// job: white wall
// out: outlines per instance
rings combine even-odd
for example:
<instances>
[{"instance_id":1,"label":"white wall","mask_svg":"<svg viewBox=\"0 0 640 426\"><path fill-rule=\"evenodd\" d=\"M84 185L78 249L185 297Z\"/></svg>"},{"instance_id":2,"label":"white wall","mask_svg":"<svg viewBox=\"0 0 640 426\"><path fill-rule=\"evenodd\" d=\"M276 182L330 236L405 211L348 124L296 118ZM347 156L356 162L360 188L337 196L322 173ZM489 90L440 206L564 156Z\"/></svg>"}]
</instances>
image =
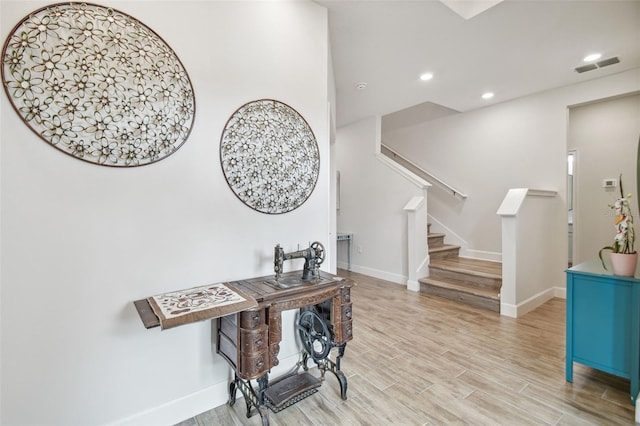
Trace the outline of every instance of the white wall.
<instances>
[{"instance_id":1,"label":"white wall","mask_svg":"<svg viewBox=\"0 0 640 426\"><path fill-rule=\"evenodd\" d=\"M326 9L310 2L103 1L101 5L110 5L135 17L157 32L176 51L192 80L196 97L196 120L190 137L178 152L160 162L143 167L124 169L102 167L73 159L41 141L22 122L3 93L1 104L1 286L2 386L0 423L7 425L90 425L116 422L170 424L225 402L229 367L216 353L211 321L163 331L144 329L132 301L162 292L222 281L272 274L274 245L280 243L287 251L317 239L327 245L330 231L328 208L329 193L328 38ZM241 104L261 98L273 98L291 105L308 121L317 138L321 155L320 178L312 195L300 208L284 215L267 215L255 212L240 202L227 186L219 162L219 138L227 119ZM47 2L1 1L2 37L22 18ZM283 345L280 359L295 355L296 348Z\"/></svg>"},{"instance_id":2,"label":"white wall","mask_svg":"<svg viewBox=\"0 0 640 426\"><path fill-rule=\"evenodd\" d=\"M632 212L637 224L639 219L637 181L637 152L640 135L640 94L621 97L576 107L570 109L569 148L577 151L576 172L575 180L576 196L574 235L577 244L574 256L575 263L579 263L596 257L599 250L603 247L612 245L615 234L613 211L608 208L620 196L619 187L608 189L602 187L603 179L612 178L617 180L622 172L623 187L625 194L632 194Z\"/></svg>"},{"instance_id":3,"label":"white wall","mask_svg":"<svg viewBox=\"0 0 640 426\"><path fill-rule=\"evenodd\" d=\"M385 133L385 144L469 196L463 203L434 186L429 192L429 214L459 234L468 244L470 256L476 253L480 256L501 253L500 221L496 211L509 188L520 187L558 191L561 202L566 205L568 106L580 103L635 91L640 88L640 68L608 77L548 91L476 110L445 117L407 128ZM559 256L567 257L567 216L560 211L548 226L558 235L557 244L549 248ZM368 184L369 176L363 175L354 185L353 191L359 194L359 199L370 197L385 198L386 194ZM390 249L386 246L358 259L362 268L378 264L377 257ZM375 233L380 224L361 229L361 239ZM563 270L555 272L556 285L564 286ZM399 268L387 272L398 273ZM341 228L340 216L337 224Z\"/></svg>"},{"instance_id":4,"label":"white wall","mask_svg":"<svg viewBox=\"0 0 640 426\"><path fill-rule=\"evenodd\" d=\"M402 209L413 196L424 196L423 191L376 158L376 145L380 137L380 120L376 118L369 118L338 129L336 145L336 168L340 171L341 183L340 207L337 220L339 232L353 233L352 270L376 277L399 283L405 284L408 277L407 262L407 213ZM347 268L347 244L342 244L338 249L338 267Z\"/></svg>"},{"instance_id":5,"label":"white wall","mask_svg":"<svg viewBox=\"0 0 640 426\"><path fill-rule=\"evenodd\" d=\"M558 256L555 250L548 248L555 243L556 238L552 230L558 225L554 218L564 215L564 205L558 197L541 197L529 196L525 201L521 212L518 216L519 227L518 231L517 252L516 306L524 303L529 299L545 293L549 294L548 299L553 296L553 287L558 285L558 271L563 271L567 266L566 257ZM549 232L540 232L545 229Z\"/></svg>"},{"instance_id":6,"label":"white wall","mask_svg":"<svg viewBox=\"0 0 640 426\"><path fill-rule=\"evenodd\" d=\"M557 278L558 272L566 269L566 257L558 256L552 247L556 245L557 235L553 231L555 218L563 213L565 207L554 191L537 191L524 188L514 188L509 191L498 211L502 224L502 285L500 303L500 314L512 317L520 317L553 297L563 297L565 292L560 288Z\"/></svg>"}]
</instances>

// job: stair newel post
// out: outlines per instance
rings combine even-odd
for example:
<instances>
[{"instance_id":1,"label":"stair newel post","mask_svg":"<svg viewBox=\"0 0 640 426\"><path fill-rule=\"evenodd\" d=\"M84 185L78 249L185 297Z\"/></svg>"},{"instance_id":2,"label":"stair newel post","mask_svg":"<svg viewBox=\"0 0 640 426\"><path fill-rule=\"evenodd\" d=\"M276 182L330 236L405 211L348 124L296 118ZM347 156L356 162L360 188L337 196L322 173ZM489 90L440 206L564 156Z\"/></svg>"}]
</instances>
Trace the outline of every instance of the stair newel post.
<instances>
[{"instance_id":1,"label":"stair newel post","mask_svg":"<svg viewBox=\"0 0 640 426\"><path fill-rule=\"evenodd\" d=\"M419 278L428 275L429 256L428 251L427 228L427 204L426 189L424 189L425 196L415 196L410 199L403 209L407 212L407 246L408 270L407 289L416 292L420 290Z\"/></svg>"},{"instance_id":2,"label":"stair newel post","mask_svg":"<svg viewBox=\"0 0 640 426\"><path fill-rule=\"evenodd\" d=\"M502 284L500 302L500 315L518 318L554 296L558 273L563 270L562 266L566 267L566 252L557 243L557 236L561 226L559 218L563 218L562 211L566 217L566 207L558 197L556 191L525 188L513 188L508 190L497 212L502 222Z\"/></svg>"}]
</instances>

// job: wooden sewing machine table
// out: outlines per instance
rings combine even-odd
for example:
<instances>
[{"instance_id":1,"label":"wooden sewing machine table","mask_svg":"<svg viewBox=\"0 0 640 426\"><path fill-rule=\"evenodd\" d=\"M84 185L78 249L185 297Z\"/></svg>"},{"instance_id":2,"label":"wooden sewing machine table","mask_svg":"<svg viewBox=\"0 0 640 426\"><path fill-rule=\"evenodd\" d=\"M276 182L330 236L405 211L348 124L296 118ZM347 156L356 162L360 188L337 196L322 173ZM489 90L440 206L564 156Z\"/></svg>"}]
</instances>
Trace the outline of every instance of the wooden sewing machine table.
<instances>
[{"instance_id":1,"label":"wooden sewing machine table","mask_svg":"<svg viewBox=\"0 0 640 426\"><path fill-rule=\"evenodd\" d=\"M234 379L229 386L229 405L235 404L236 388L242 392L247 406L247 417L251 416L254 407L261 416L263 425L269 425L268 408L276 412L317 391L322 382L307 373L307 361L309 354L305 351L301 365L306 372L296 374L269 383L268 376L270 369L279 364L278 356L282 334L282 312L291 309L313 309L325 322L330 335L329 349L338 348L339 352L334 362L327 356L320 360L310 354L322 374L321 381L326 371L331 371L339 380L342 400L347 400L347 379L340 369L340 360L344 354L346 343L352 339L352 306L349 289L355 284L350 280L320 271L318 276L303 282L299 279L301 271L284 273L277 282L273 276L269 276L224 283L225 288L242 295L238 310L231 304L197 313L187 313L187 319L172 323L167 326L181 325L203 320L217 318L217 351L234 369ZM159 313L158 304L167 298L155 297L134 302L145 327L149 328L159 326L167 328L162 321L163 314ZM257 380L257 389L251 385L251 380Z\"/></svg>"}]
</instances>

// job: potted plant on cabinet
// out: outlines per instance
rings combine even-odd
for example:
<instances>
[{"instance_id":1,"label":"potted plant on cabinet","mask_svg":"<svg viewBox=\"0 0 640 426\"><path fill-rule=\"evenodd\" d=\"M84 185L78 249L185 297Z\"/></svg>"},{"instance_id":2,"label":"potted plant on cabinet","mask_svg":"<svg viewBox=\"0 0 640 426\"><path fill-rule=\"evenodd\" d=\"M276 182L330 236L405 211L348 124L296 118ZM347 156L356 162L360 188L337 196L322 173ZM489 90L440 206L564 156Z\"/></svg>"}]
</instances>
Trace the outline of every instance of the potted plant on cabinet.
<instances>
[{"instance_id":1,"label":"potted plant on cabinet","mask_svg":"<svg viewBox=\"0 0 640 426\"><path fill-rule=\"evenodd\" d=\"M635 233L630 205L630 194L625 197L622 182L622 175L620 175L620 198L615 201L614 205L608 206L615 211L615 221L616 233L613 245L602 248L599 252L599 257L604 268L607 269L606 265L603 258L603 252L608 250L611 251L610 256L612 274L622 276L634 276L637 265L638 254L635 250Z\"/></svg>"}]
</instances>

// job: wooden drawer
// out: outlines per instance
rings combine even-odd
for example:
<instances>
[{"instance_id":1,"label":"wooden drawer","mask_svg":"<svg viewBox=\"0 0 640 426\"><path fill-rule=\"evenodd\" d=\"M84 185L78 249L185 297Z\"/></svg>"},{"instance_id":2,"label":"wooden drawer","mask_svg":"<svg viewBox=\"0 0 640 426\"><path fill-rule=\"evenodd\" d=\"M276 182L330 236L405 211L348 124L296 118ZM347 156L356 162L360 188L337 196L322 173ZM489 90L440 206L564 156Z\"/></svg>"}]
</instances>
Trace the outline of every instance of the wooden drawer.
<instances>
[{"instance_id":1,"label":"wooden drawer","mask_svg":"<svg viewBox=\"0 0 640 426\"><path fill-rule=\"evenodd\" d=\"M238 329L231 318L232 316L221 318L219 325L219 333L225 336L234 346L239 347L241 352L250 353L259 352L264 350L268 343L268 327L264 325L252 330Z\"/></svg>"},{"instance_id":2,"label":"wooden drawer","mask_svg":"<svg viewBox=\"0 0 640 426\"><path fill-rule=\"evenodd\" d=\"M240 366L238 374L242 379L249 380L259 377L269 370L269 356L267 351L256 354L252 356L242 355L239 360Z\"/></svg>"},{"instance_id":3,"label":"wooden drawer","mask_svg":"<svg viewBox=\"0 0 640 426\"><path fill-rule=\"evenodd\" d=\"M241 328L248 329L254 329L266 323L265 316L265 310L264 309L257 311L245 311L240 313L240 324Z\"/></svg>"},{"instance_id":4,"label":"wooden drawer","mask_svg":"<svg viewBox=\"0 0 640 426\"><path fill-rule=\"evenodd\" d=\"M218 346L217 350L231 365L236 371L239 377L245 380L255 379L269 370L268 335L268 325L258 323L264 319L264 310L262 315L258 312L246 312L236 315L230 315L219 319L218 340ZM256 324L254 328L238 328L237 319L242 324L249 326Z\"/></svg>"},{"instance_id":5,"label":"wooden drawer","mask_svg":"<svg viewBox=\"0 0 640 426\"><path fill-rule=\"evenodd\" d=\"M349 304L345 304L340 307L341 312L341 316L340 318L341 322L350 321L352 320L352 303L347 303Z\"/></svg>"},{"instance_id":6,"label":"wooden drawer","mask_svg":"<svg viewBox=\"0 0 640 426\"><path fill-rule=\"evenodd\" d=\"M352 325L352 320L347 320L342 322L337 323L334 325L335 339L337 344L341 344L348 341L352 340L353 336Z\"/></svg>"},{"instance_id":7,"label":"wooden drawer","mask_svg":"<svg viewBox=\"0 0 640 426\"><path fill-rule=\"evenodd\" d=\"M262 325L259 329L255 330L240 330L240 348L241 352L245 353L250 354L263 351L266 349L268 342L268 329L266 325Z\"/></svg>"},{"instance_id":8,"label":"wooden drawer","mask_svg":"<svg viewBox=\"0 0 640 426\"><path fill-rule=\"evenodd\" d=\"M340 291L342 302L343 303L349 303L351 302L350 293L350 288L344 288L340 290Z\"/></svg>"}]
</instances>

